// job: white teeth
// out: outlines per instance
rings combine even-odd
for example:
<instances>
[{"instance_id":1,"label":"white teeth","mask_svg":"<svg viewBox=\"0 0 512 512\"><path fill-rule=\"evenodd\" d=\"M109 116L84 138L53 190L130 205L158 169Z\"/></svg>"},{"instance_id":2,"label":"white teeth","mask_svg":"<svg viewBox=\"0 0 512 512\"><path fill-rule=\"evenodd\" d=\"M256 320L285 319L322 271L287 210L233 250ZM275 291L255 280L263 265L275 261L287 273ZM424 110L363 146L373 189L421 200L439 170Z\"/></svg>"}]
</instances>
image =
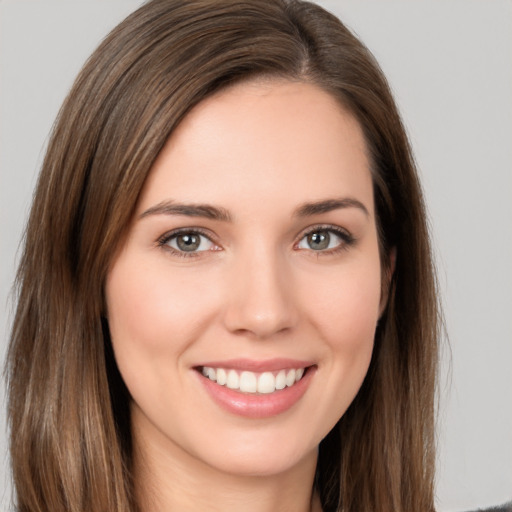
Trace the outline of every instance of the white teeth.
<instances>
[{"instance_id":1,"label":"white teeth","mask_svg":"<svg viewBox=\"0 0 512 512\"><path fill-rule=\"evenodd\" d=\"M220 368L218 369L217 370L217 380L216 378L217 383L221 385L225 385L227 382L227 373L224 369Z\"/></svg>"},{"instance_id":2,"label":"white teeth","mask_svg":"<svg viewBox=\"0 0 512 512\"><path fill-rule=\"evenodd\" d=\"M231 389L239 389L239 378L238 373L234 370L230 370L227 375L227 377L226 386Z\"/></svg>"},{"instance_id":3,"label":"white teeth","mask_svg":"<svg viewBox=\"0 0 512 512\"><path fill-rule=\"evenodd\" d=\"M249 393L253 393L257 391L257 379L256 375L252 372L247 371L243 371L240 376L240 380L239 387L240 391Z\"/></svg>"},{"instance_id":4,"label":"white teeth","mask_svg":"<svg viewBox=\"0 0 512 512\"><path fill-rule=\"evenodd\" d=\"M271 393L275 391L276 387L276 380L271 372L264 372L259 376L257 385L257 389L258 393Z\"/></svg>"},{"instance_id":5,"label":"white teeth","mask_svg":"<svg viewBox=\"0 0 512 512\"><path fill-rule=\"evenodd\" d=\"M303 377L305 369L303 368L284 370L280 370L277 374L270 372L257 373L249 371L243 371L239 374L236 370L232 369L228 370L222 368L202 367L202 373L204 376L220 385L226 385L226 387L246 393L254 393L267 394L292 386Z\"/></svg>"},{"instance_id":6,"label":"white teeth","mask_svg":"<svg viewBox=\"0 0 512 512\"><path fill-rule=\"evenodd\" d=\"M275 386L277 390L285 389L286 385L286 374L285 370L280 370L276 377L276 382Z\"/></svg>"},{"instance_id":7,"label":"white teeth","mask_svg":"<svg viewBox=\"0 0 512 512\"><path fill-rule=\"evenodd\" d=\"M286 376L286 385L289 386L293 385L295 383L295 379L296 373L294 369L290 369L292 370L289 370Z\"/></svg>"}]
</instances>

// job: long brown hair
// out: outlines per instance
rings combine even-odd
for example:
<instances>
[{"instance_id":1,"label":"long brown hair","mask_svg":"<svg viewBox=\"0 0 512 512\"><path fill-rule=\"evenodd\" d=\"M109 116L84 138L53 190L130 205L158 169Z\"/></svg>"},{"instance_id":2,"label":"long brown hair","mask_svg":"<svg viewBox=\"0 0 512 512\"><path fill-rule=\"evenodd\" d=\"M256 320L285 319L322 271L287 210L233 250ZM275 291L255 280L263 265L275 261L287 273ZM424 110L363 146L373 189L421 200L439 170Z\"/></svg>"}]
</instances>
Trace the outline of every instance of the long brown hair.
<instances>
[{"instance_id":1,"label":"long brown hair","mask_svg":"<svg viewBox=\"0 0 512 512\"><path fill-rule=\"evenodd\" d=\"M370 52L337 18L312 3L290 0L152 0L141 7L111 32L83 67L59 114L41 171L25 236L25 244L17 278L17 307L7 361L12 466L17 510L24 512L135 511L128 394L116 367L105 320L103 288L108 268L129 221L148 172L168 137L195 104L227 85L262 75L314 83L335 97L356 117L363 129L371 160L383 269L389 273L391 247L396 249L396 266L390 285L388 307L377 328L373 357L363 386L349 409L320 445L316 484L325 511L432 512L434 459L433 429L438 327L437 297L422 196L409 144L386 80Z\"/></svg>"}]
</instances>

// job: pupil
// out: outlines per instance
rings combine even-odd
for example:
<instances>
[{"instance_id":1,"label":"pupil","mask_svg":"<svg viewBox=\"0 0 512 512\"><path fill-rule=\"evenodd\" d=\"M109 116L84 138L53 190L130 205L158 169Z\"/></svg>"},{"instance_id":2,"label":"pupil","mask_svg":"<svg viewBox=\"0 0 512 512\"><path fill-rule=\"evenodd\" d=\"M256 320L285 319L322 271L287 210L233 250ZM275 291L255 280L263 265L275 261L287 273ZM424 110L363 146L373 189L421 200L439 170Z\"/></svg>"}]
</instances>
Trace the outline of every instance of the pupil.
<instances>
[{"instance_id":1,"label":"pupil","mask_svg":"<svg viewBox=\"0 0 512 512\"><path fill-rule=\"evenodd\" d=\"M326 249L329 245L330 240L330 236L328 232L324 231L313 233L308 236L308 243L311 248L315 250L321 250Z\"/></svg>"},{"instance_id":2,"label":"pupil","mask_svg":"<svg viewBox=\"0 0 512 512\"><path fill-rule=\"evenodd\" d=\"M177 244L180 249L181 250L189 252L197 250L200 244L200 239L198 235L190 234L185 234L177 236Z\"/></svg>"}]
</instances>

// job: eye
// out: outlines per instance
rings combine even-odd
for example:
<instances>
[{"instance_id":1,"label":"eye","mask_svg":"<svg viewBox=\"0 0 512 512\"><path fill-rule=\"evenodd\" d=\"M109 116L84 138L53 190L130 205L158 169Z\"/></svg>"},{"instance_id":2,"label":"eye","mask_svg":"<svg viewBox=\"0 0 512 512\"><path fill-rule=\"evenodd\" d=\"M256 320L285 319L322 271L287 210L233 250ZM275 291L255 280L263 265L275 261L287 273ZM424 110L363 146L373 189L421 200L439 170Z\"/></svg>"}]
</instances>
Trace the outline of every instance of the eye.
<instances>
[{"instance_id":1,"label":"eye","mask_svg":"<svg viewBox=\"0 0 512 512\"><path fill-rule=\"evenodd\" d=\"M169 248L174 251L183 255L187 253L191 254L206 251L216 250L218 249L216 245L209 237L197 231L189 230L191 231L182 231L173 233L166 235L159 241L159 245L165 247Z\"/></svg>"},{"instance_id":2,"label":"eye","mask_svg":"<svg viewBox=\"0 0 512 512\"><path fill-rule=\"evenodd\" d=\"M338 229L330 228L315 228L304 235L297 245L297 249L306 249L320 252L334 250L338 248L346 248L346 246L351 245L354 241L351 235Z\"/></svg>"}]
</instances>

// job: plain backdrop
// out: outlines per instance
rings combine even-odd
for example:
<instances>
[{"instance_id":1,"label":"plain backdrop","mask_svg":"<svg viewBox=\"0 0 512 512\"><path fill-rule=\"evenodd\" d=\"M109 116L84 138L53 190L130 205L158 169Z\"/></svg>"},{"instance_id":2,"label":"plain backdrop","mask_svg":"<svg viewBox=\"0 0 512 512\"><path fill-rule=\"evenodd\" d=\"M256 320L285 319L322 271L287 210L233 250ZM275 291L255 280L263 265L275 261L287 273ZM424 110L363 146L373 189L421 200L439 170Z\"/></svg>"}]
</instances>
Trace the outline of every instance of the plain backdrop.
<instances>
[{"instance_id":1,"label":"plain backdrop","mask_svg":"<svg viewBox=\"0 0 512 512\"><path fill-rule=\"evenodd\" d=\"M428 203L450 346L444 342L438 433L439 443L437 497L440 512L466 510L512 500L512 207L512 1L506 0L326 0L318 2L339 16L374 52L391 84L414 146ZM82 63L111 28L142 2L138 0L0 0L0 361L5 351L12 312L8 297L15 271L20 239L48 135L58 109ZM10 493L4 401L0 409L0 510L8 510ZM1 382L0 393L2 400L5 386Z\"/></svg>"}]
</instances>

